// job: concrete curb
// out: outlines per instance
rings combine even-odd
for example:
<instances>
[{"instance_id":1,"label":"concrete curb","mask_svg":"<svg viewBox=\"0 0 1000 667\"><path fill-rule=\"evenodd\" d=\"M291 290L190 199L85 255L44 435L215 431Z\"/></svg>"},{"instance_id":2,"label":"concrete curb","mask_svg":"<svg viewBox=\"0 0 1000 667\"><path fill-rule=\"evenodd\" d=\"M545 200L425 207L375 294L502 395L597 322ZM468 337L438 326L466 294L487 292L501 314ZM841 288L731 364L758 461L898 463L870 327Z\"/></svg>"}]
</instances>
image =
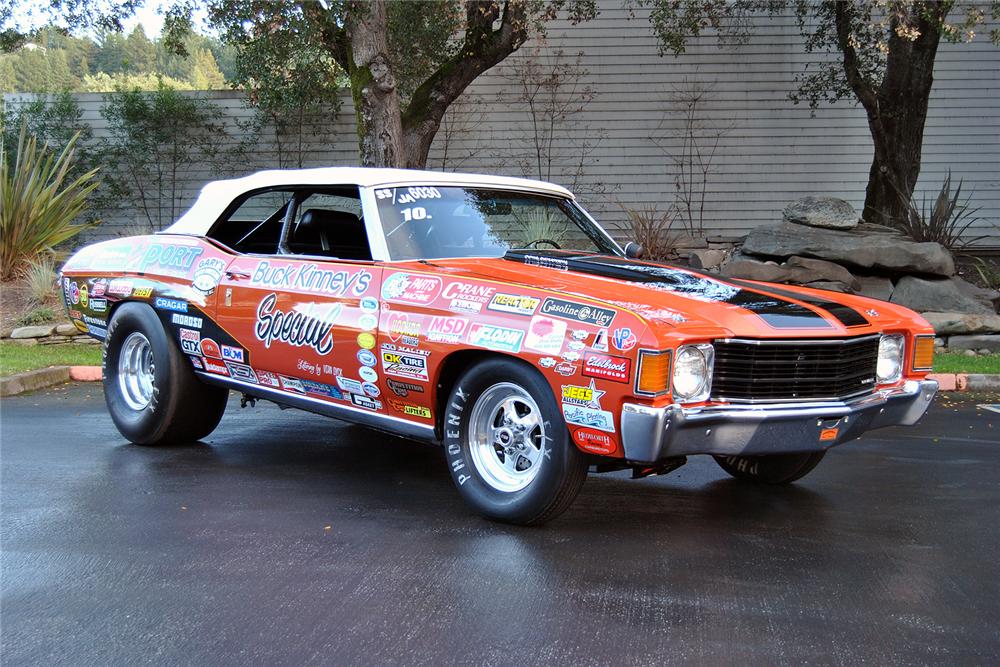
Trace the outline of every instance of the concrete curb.
<instances>
[{"instance_id":1,"label":"concrete curb","mask_svg":"<svg viewBox=\"0 0 1000 667\"><path fill-rule=\"evenodd\" d=\"M0 379L0 397L7 397L46 388L71 381L102 381L102 370L100 366L54 366L46 368L28 371Z\"/></svg>"},{"instance_id":2,"label":"concrete curb","mask_svg":"<svg viewBox=\"0 0 1000 667\"><path fill-rule=\"evenodd\" d=\"M936 374L928 374L929 379L938 380L940 391L981 391L1000 390L1000 375L993 374L946 373Z\"/></svg>"}]
</instances>

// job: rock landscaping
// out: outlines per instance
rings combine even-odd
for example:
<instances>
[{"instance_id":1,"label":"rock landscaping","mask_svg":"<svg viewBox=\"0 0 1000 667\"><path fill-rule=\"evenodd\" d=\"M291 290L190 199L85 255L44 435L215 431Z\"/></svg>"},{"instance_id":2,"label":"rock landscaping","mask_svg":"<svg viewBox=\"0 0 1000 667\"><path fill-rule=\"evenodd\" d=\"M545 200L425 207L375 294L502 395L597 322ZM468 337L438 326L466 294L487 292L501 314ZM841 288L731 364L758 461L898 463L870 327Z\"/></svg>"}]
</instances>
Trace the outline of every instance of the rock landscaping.
<instances>
[{"instance_id":1,"label":"rock landscaping","mask_svg":"<svg viewBox=\"0 0 1000 667\"><path fill-rule=\"evenodd\" d=\"M915 242L893 228L865 223L847 201L827 197L808 197L786 206L781 223L756 228L747 235L742 244L727 253L718 249L692 249L687 255L691 267L717 272L726 277L794 284L816 288L861 295L905 306L922 314L935 329L941 347L972 353L1000 353L1000 292L975 285L956 275L956 263L950 251L938 243Z\"/></svg>"},{"instance_id":2,"label":"rock landscaping","mask_svg":"<svg viewBox=\"0 0 1000 667\"><path fill-rule=\"evenodd\" d=\"M64 323L26 326L0 331L0 339L22 345L44 345L73 343L93 345L99 345L100 341L80 332L73 323Z\"/></svg>"}]
</instances>

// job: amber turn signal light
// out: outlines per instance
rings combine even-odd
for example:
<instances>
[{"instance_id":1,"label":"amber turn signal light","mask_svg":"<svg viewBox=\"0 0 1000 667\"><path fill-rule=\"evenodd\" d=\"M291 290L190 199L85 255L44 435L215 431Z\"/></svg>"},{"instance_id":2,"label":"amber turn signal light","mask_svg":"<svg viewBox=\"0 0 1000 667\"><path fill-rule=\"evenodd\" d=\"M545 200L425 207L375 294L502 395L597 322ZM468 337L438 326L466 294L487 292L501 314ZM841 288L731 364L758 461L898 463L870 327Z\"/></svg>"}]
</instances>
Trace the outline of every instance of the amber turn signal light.
<instances>
[{"instance_id":1,"label":"amber turn signal light","mask_svg":"<svg viewBox=\"0 0 1000 667\"><path fill-rule=\"evenodd\" d=\"M670 383L671 355L670 351L644 351L640 351L639 370L637 377L636 388L637 393L647 395L657 396L668 392Z\"/></svg>"},{"instance_id":2,"label":"amber turn signal light","mask_svg":"<svg viewBox=\"0 0 1000 667\"><path fill-rule=\"evenodd\" d=\"M926 335L924 336L917 336L915 340L912 364L913 370L919 371L932 370L934 350L934 336Z\"/></svg>"}]
</instances>

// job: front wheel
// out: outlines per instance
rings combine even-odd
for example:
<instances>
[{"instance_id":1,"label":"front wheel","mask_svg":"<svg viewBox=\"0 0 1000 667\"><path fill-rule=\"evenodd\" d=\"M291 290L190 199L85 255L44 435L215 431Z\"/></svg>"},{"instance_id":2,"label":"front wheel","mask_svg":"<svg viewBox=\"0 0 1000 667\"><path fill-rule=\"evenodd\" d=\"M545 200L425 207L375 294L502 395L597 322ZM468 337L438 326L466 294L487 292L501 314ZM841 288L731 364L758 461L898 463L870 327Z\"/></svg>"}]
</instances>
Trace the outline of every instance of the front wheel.
<instances>
[{"instance_id":1,"label":"front wheel","mask_svg":"<svg viewBox=\"0 0 1000 667\"><path fill-rule=\"evenodd\" d=\"M791 483L803 477L815 468L825 455L825 451L813 452L754 456L715 456L716 463L730 475L737 479L775 485Z\"/></svg>"},{"instance_id":2,"label":"front wheel","mask_svg":"<svg viewBox=\"0 0 1000 667\"><path fill-rule=\"evenodd\" d=\"M565 510L577 495L587 475L587 458L571 443L558 405L549 386L535 370L514 360L492 359L473 366L456 382L445 408L444 443L452 477L463 499L485 517L504 522L522 525L537 525L550 520Z\"/></svg>"},{"instance_id":3,"label":"front wheel","mask_svg":"<svg viewBox=\"0 0 1000 667\"><path fill-rule=\"evenodd\" d=\"M168 338L163 326L152 309L145 304L125 303L116 309L110 322L104 348L104 391L107 405L115 426L126 439L136 444L155 445L195 441L210 434L218 424L225 410L228 394L226 389L207 385L198 380L186 358Z\"/></svg>"}]
</instances>

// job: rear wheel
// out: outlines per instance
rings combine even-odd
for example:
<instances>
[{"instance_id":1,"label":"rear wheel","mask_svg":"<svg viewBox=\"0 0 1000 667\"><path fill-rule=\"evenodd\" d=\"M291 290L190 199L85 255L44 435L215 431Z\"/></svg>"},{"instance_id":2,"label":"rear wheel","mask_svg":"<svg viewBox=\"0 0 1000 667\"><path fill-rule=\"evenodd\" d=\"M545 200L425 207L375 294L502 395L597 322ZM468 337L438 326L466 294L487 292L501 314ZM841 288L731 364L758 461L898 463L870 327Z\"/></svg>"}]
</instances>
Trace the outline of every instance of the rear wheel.
<instances>
[{"instance_id":1,"label":"rear wheel","mask_svg":"<svg viewBox=\"0 0 1000 667\"><path fill-rule=\"evenodd\" d=\"M226 406L228 390L204 384L197 379L189 362L170 340L153 310L145 304L125 303L116 310L109 324L104 349L104 394L113 422L124 437L136 444L153 445L195 441L210 434L220 422Z\"/></svg>"},{"instance_id":2,"label":"rear wheel","mask_svg":"<svg viewBox=\"0 0 1000 667\"><path fill-rule=\"evenodd\" d=\"M775 485L791 483L805 476L822 460L826 451L756 456L714 456L715 460L722 469L737 479Z\"/></svg>"},{"instance_id":3,"label":"rear wheel","mask_svg":"<svg viewBox=\"0 0 1000 667\"><path fill-rule=\"evenodd\" d=\"M445 408L444 443L452 477L462 497L481 514L494 520L523 525L541 524L563 512L575 498L586 478L588 460L569 440L566 427L550 387L535 370L512 360L491 358L471 368L456 382Z\"/></svg>"}]
</instances>

